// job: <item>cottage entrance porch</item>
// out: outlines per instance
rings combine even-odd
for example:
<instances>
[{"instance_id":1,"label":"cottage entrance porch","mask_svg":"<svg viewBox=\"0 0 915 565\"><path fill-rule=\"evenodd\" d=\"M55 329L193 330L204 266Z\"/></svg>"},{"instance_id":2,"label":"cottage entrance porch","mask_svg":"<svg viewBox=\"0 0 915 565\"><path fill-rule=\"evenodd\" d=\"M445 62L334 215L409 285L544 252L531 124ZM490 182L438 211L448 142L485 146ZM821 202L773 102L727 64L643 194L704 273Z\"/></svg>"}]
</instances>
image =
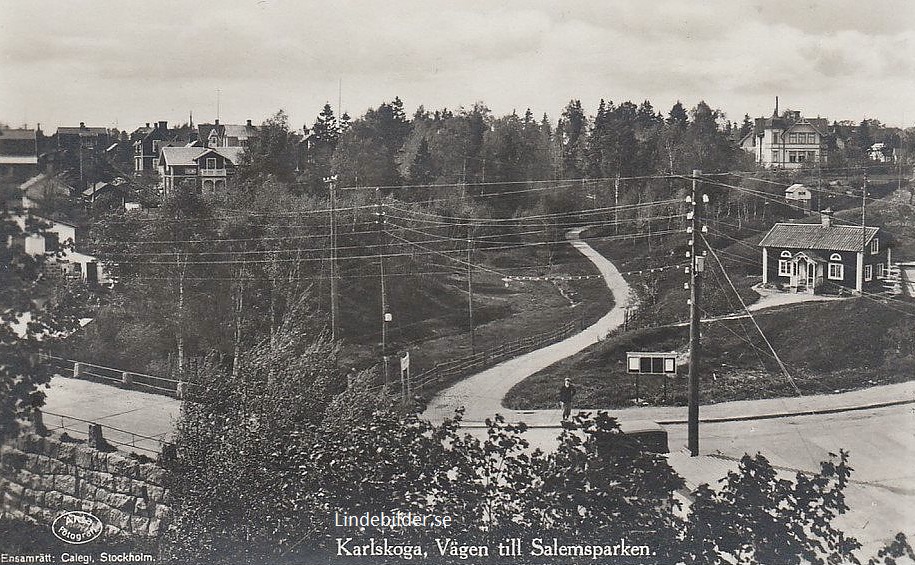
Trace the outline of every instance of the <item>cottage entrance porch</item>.
<instances>
[{"instance_id":1,"label":"cottage entrance porch","mask_svg":"<svg viewBox=\"0 0 915 565\"><path fill-rule=\"evenodd\" d=\"M814 294L821 284L824 276L824 265L827 263L822 259L814 255L803 252L798 252L792 259L792 273L790 277L790 286L797 292L802 292Z\"/></svg>"}]
</instances>

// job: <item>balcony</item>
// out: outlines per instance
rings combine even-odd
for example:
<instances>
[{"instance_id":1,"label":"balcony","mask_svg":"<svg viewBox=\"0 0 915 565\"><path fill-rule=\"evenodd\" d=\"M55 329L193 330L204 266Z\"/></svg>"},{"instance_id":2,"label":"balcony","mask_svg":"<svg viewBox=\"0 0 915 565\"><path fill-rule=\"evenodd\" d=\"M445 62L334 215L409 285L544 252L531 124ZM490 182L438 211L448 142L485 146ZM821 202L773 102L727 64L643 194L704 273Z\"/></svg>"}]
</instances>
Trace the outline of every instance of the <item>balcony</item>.
<instances>
[{"instance_id":1,"label":"balcony","mask_svg":"<svg viewBox=\"0 0 915 565\"><path fill-rule=\"evenodd\" d=\"M226 168L216 169L203 169L203 168L199 170L200 176L205 177L226 177Z\"/></svg>"}]
</instances>

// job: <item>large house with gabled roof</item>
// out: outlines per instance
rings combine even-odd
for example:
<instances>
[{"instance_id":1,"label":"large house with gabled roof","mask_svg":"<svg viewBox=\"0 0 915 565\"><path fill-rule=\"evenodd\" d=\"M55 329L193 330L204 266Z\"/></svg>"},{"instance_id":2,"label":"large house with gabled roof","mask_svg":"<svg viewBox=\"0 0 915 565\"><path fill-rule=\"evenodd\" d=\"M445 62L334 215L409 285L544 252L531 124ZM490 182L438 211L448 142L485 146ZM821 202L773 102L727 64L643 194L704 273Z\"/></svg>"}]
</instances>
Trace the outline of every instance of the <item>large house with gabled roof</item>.
<instances>
[{"instance_id":1,"label":"large house with gabled roof","mask_svg":"<svg viewBox=\"0 0 915 565\"><path fill-rule=\"evenodd\" d=\"M223 192L234 177L237 164L244 149L240 147L161 147L157 163L164 194L167 195L182 182L192 183L199 192L209 194Z\"/></svg>"},{"instance_id":2,"label":"large house with gabled roof","mask_svg":"<svg viewBox=\"0 0 915 565\"><path fill-rule=\"evenodd\" d=\"M777 102L773 116L757 118L751 131L740 140L740 147L754 155L757 164L766 167L789 169L796 169L808 164L826 164L830 136L828 120L820 117L814 118L803 117L799 111L786 110L782 115L778 114Z\"/></svg>"},{"instance_id":3,"label":"large house with gabled roof","mask_svg":"<svg viewBox=\"0 0 915 565\"><path fill-rule=\"evenodd\" d=\"M779 223L773 226L758 245L762 248L763 284L774 284L794 292L823 293L878 291L883 290L883 280L892 259L892 237L881 228L849 225L837 225L833 222L832 211L828 209L821 212L821 222L812 224L796 223Z\"/></svg>"}]
</instances>

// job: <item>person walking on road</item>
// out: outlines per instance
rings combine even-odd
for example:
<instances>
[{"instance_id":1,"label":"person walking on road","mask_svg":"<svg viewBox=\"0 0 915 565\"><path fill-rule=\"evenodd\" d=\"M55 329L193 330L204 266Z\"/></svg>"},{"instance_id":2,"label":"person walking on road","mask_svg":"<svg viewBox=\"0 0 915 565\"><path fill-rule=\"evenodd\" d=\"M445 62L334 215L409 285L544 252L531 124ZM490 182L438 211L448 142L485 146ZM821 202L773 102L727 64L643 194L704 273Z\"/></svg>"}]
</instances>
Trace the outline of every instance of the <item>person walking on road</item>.
<instances>
[{"instance_id":1,"label":"person walking on road","mask_svg":"<svg viewBox=\"0 0 915 565\"><path fill-rule=\"evenodd\" d=\"M568 419L570 415L573 397L575 393L575 389L569 378L565 378L563 384L560 388L559 393L559 402L562 409L562 420L564 421Z\"/></svg>"}]
</instances>

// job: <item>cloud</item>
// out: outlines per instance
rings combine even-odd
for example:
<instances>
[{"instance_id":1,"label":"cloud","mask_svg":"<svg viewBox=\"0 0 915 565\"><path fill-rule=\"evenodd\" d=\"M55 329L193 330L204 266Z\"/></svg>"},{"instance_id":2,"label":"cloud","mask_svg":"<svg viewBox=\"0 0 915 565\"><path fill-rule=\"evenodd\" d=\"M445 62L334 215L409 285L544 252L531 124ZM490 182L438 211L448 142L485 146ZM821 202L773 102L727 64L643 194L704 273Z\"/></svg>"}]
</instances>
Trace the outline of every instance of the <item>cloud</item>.
<instances>
[{"instance_id":1,"label":"cloud","mask_svg":"<svg viewBox=\"0 0 915 565\"><path fill-rule=\"evenodd\" d=\"M222 114L259 119L284 106L295 123L311 122L325 101L336 99L338 83L342 78L344 107L355 115L399 94L409 105L431 108L466 106L483 99L498 114L531 107L538 115L546 111L555 118L570 98L579 98L593 111L601 97L617 101L650 99L658 109L666 109L678 99L691 106L703 98L732 117L771 111L771 101L778 93L823 113L886 113L886 121L915 116L913 105L903 94L915 89L915 35L909 30L914 2L891 0L877 4L799 0L712 0L705 2L615 0L571 3L530 0L484 1L403 0L387 3L346 0L329 3L266 0L208 3L167 0L145 3L93 0L62 2L0 0L0 56L5 80L0 85L0 119L16 122L23 114L47 121L150 121L159 112L215 114L215 89L222 89ZM54 88L21 88L46 83L52 76Z\"/></svg>"}]
</instances>

